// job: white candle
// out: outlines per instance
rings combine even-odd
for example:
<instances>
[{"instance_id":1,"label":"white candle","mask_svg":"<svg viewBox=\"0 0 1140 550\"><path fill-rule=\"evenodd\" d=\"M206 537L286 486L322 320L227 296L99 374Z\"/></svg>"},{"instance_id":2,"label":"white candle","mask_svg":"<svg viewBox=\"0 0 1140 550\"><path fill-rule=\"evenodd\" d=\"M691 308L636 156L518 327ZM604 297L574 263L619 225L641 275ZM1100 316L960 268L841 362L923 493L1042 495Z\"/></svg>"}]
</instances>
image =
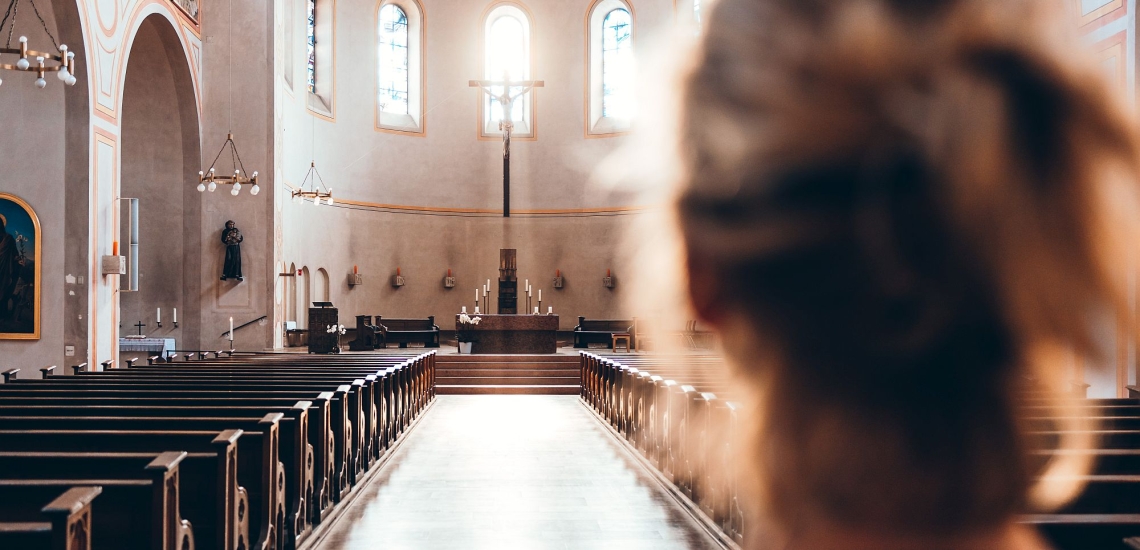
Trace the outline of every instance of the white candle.
<instances>
[{"instance_id":1,"label":"white candle","mask_svg":"<svg viewBox=\"0 0 1140 550\"><path fill-rule=\"evenodd\" d=\"M233 330L234 332L233 323L233 317L230 317L229 320L230 331L229 332L229 339L231 342L231 345L234 338Z\"/></svg>"},{"instance_id":2,"label":"white candle","mask_svg":"<svg viewBox=\"0 0 1140 550\"><path fill-rule=\"evenodd\" d=\"M487 279L486 286L487 289L489 290L491 286L490 283L490 279Z\"/></svg>"},{"instance_id":3,"label":"white candle","mask_svg":"<svg viewBox=\"0 0 1140 550\"><path fill-rule=\"evenodd\" d=\"M553 313L553 309L551 305L550 307L549 305L547 314L551 314Z\"/></svg>"},{"instance_id":4,"label":"white candle","mask_svg":"<svg viewBox=\"0 0 1140 550\"><path fill-rule=\"evenodd\" d=\"M524 289L525 289L529 290L530 286L529 283L529 279L526 279L524 283Z\"/></svg>"},{"instance_id":5,"label":"white candle","mask_svg":"<svg viewBox=\"0 0 1140 550\"><path fill-rule=\"evenodd\" d=\"M480 308L477 306L476 305L474 313L477 315L480 313Z\"/></svg>"},{"instance_id":6,"label":"white candle","mask_svg":"<svg viewBox=\"0 0 1140 550\"><path fill-rule=\"evenodd\" d=\"M542 299L542 292L541 288L538 292L538 299L541 303Z\"/></svg>"},{"instance_id":7,"label":"white candle","mask_svg":"<svg viewBox=\"0 0 1140 550\"><path fill-rule=\"evenodd\" d=\"M463 306L461 312L461 313L466 314L467 312L467 310L465 306Z\"/></svg>"},{"instance_id":8,"label":"white candle","mask_svg":"<svg viewBox=\"0 0 1140 550\"><path fill-rule=\"evenodd\" d=\"M534 313L535 315L539 314L539 309L536 305L536 307L534 307Z\"/></svg>"},{"instance_id":9,"label":"white candle","mask_svg":"<svg viewBox=\"0 0 1140 550\"><path fill-rule=\"evenodd\" d=\"M476 297L476 301L478 302L480 298L480 291L477 287L475 295Z\"/></svg>"},{"instance_id":10,"label":"white candle","mask_svg":"<svg viewBox=\"0 0 1140 550\"><path fill-rule=\"evenodd\" d=\"M156 313L156 321L160 323L161 323L161 308L157 308Z\"/></svg>"},{"instance_id":11,"label":"white candle","mask_svg":"<svg viewBox=\"0 0 1140 550\"><path fill-rule=\"evenodd\" d=\"M177 312L177 308L173 308L173 322L176 323L178 322Z\"/></svg>"}]
</instances>

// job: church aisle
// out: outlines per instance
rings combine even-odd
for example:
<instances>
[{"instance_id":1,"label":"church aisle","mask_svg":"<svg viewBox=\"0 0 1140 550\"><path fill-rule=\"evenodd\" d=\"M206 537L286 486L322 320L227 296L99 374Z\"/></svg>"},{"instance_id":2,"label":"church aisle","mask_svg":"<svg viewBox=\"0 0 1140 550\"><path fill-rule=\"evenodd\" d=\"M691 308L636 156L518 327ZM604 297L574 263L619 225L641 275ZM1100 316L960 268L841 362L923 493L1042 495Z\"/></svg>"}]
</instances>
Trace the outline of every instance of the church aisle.
<instances>
[{"instance_id":1,"label":"church aisle","mask_svg":"<svg viewBox=\"0 0 1140 550\"><path fill-rule=\"evenodd\" d=\"M512 395L440 396L390 461L316 546L317 550L408 549L702 549L719 547L629 459L620 447L573 397Z\"/></svg>"}]
</instances>

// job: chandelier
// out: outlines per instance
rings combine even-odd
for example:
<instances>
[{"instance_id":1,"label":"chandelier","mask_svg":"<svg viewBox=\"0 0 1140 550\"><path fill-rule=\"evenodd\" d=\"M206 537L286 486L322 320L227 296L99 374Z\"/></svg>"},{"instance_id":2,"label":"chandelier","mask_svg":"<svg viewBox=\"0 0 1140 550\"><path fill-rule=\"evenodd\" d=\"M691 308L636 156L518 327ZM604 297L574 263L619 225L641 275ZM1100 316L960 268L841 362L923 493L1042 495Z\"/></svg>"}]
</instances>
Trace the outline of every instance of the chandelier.
<instances>
[{"instance_id":1,"label":"chandelier","mask_svg":"<svg viewBox=\"0 0 1140 550\"><path fill-rule=\"evenodd\" d=\"M315 162L311 162L310 168L301 184L299 188L295 189L291 192L291 196L296 203L312 200L315 205L320 206L322 199L329 205L333 205L333 201L331 189L324 186L323 180L316 169Z\"/></svg>"},{"instance_id":2,"label":"chandelier","mask_svg":"<svg viewBox=\"0 0 1140 550\"><path fill-rule=\"evenodd\" d=\"M33 0L28 0L35 14L43 26L44 32L48 35L59 54L57 55L29 49L27 36L20 36L18 40L18 48L13 48L11 43L15 28L20 0L12 0L0 22L0 32L4 29L5 24L10 21L7 39L4 47L0 48L0 69L28 72L35 72L38 77L35 81L36 88L45 88L47 83L45 76L47 72L56 72L58 79L68 85L74 85L77 80L74 74L74 52L69 51L68 46L57 44L55 38L48 29ZM15 64L2 63L2 54L14 54L20 56ZM34 57L34 62L29 60ZM4 80L0 79L0 85Z\"/></svg>"},{"instance_id":3,"label":"chandelier","mask_svg":"<svg viewBox=\"0 0 1140 550\"><path fill-rule=\"evenodd\" d=\"M215 191L219 184L231 186L231 195L236 196L240 193L243 184L253 184L249 192L253 195L257 195L260 190L258 183L258 174L256 170L250 176L245 170L233 139L233 134L229 133L218 154L208 170L199 172L200 182L197 187L198 192ZM232 175L217 175L215 166L228 146L234 170Z\"/></svg>"}]
</instances>

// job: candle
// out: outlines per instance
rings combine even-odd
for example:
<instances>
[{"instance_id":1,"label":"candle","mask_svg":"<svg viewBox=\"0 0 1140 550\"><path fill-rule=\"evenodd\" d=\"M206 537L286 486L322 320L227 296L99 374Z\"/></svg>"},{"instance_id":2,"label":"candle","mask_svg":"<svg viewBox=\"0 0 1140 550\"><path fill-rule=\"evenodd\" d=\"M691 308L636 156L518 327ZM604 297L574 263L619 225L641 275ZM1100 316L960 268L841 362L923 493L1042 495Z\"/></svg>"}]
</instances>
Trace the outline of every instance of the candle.
<instances>
[{"instance_id":1,"label":"candle","mask_svg":"<svg viewBox=\"0 0 1140 550\"><path fill-rule=\"evenodd\" d=\"M551 305L550 307L549 305L547 314L553 314L553 309Z\"/></svg>"},{"instance_id":2,"label":"candle","mask_svg":"<svg viewBox=\"0 0 1140 550\"><path fill-rule=\"evenodd\" d=\"M538 299L541 303L542 299L542 291L543 290L539 289L538 294Z\"/></svg>"},{"instance_id":3,"label":"candle","mask_svg":"<svg viewBox=\"0 0 1140 550\"><path fill-rule=\"evenodd\" d=\"M480 291L477 287L475 295L476 297L476 301L477 303L480 299Z\"/></svg>"},{"instance_id":4,"label":"candle","mask_svg":"<svg viewBox=\"0 0 1140 550\"><path fill-rule=\"evenodd\" d=\"M161 323L161 308L157 308L156 313L156 321L159 323Z\"/></svg>"},{"instance_id":5,"label":"candle","mask_svg":"<svg viewBox=\"0 0 1140 550\"><path fill-rule=\"evenodd\" d=\"M114 241L113 244L113 254L111 255L118 256L119 254L119 245L118 241Z\"/></svg>"},{"instance_id":6,"label":"candle","mask_svg":"<svg viewBox=\"0 0 1140 550\"><path fill-rule=\"evenodd\" d=\"M524 289L525 289L529 290L530 286L529 283L529 279L526 279L524 283Z\"/></svg>"},{"instance_id":7,"label":"candle","mask_svg":"<svg viewBox=\"0 0 1140 550\"><path fill-rule=\"evenodd\" d=\"M536 306L534 309L534 313L535 315L539 314L539 307Z\"/></svg>"},{"instance_id":8,"label":"candle","mask_svg":"<svg viewBox=\"0 0 1140 550\"><path fill-rule=\"evenodd\" d=\"M177 312L177 308L173 308L173 322L176 323L178 322Z\"/></svg>"},{"instance_id":9,"label":"candle","mask_svg":"<svg viewBox=\"0 0 1140 550\"><path fill-rule=\"evenodd\" d=\"M233 317L229 317L229 324L230 328L229 333L229 339L231 343L231 347L234 337L233 330L234 332L233 323Z\"/></svg>"},{"instance_id":10,"label":"candle","mask_svg":"<svg viewBox=\"0 0 1140 550\"><path fill-rule=\"evenodd\" d=\"M480 313L480 308L477 306L476 305L474 313L477 315Z\"/></svg>"},{"instance_id":11,"label":"candle","mask_svg":"<svg viewBox=\"0 0 1140 550\"><path fill-rule=\"evenodd\" d=\"M465 314L467 313L467 309L466 306L462 306L461 313Z\"/></svg>"},{"instance_id":12,"label":"candle","mask_svg":"<svg viewBox=\"0 0 1140 550\"><path fill-rule=\"evenodd\" d=\"M487 279L486 286L487 289L489 290L491 286L490 283L490 279Z\"/></svg>"},{"instance_id":13,"label":"candle","mask_svg":"<svg viewBox=\"0 0 1140 550\"><path fill-rule=\"evenodd\" d=\"M357 274L358 272L358 266L356 265L354 265L354 274Z\"/></svg>"}]
</instances>

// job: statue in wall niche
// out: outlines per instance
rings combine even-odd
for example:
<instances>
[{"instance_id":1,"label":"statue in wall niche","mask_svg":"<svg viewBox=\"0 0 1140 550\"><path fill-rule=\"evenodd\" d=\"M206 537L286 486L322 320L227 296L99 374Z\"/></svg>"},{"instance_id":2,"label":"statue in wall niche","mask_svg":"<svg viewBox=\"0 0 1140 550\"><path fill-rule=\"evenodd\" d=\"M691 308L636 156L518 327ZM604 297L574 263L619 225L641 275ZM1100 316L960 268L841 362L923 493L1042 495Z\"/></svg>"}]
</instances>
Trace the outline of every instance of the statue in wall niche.
<instances>
[{"instance_id":1,"label":"statue in wall niche","mask_svg":"<svg viewBox=\"0 0 1140 550\"><path fill-rule=\"evenodd\" d=\"M239 229L237 229L234 221L231 220L226 222L221 238L221 242L226 245L226 252L224 265L221 280L234 279L240 281L244 280L242 273L240 244L244 239Z\"/></svg>"}]
</instances>

